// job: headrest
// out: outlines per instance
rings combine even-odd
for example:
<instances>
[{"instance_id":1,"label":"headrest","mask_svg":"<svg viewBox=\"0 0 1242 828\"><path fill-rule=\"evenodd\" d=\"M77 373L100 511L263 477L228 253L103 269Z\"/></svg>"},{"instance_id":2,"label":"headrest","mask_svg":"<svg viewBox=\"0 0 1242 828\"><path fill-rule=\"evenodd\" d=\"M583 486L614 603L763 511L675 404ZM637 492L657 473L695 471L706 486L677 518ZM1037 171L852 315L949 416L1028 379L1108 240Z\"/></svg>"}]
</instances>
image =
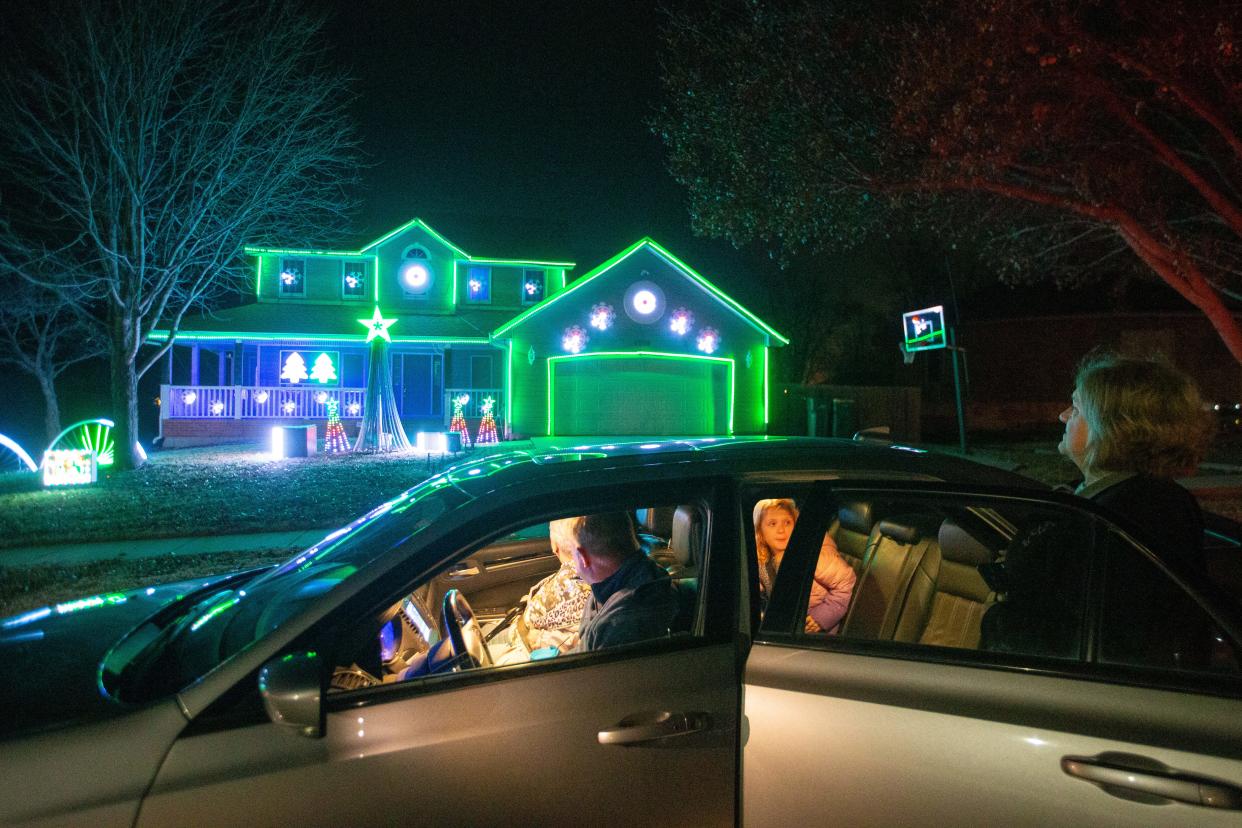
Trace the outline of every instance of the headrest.
<instances>
[{"instance_id":1,"label":"headrest","mask_svg":"<svg viewBox=\"0 0 1242 828\"><path fill-rule=\"evenodd\" d=\"M681 566L690 567L695 566L694 545L699 543L698 530L698 518L696 508L689 506L678 506L673 516L671 534L669 544L669 550Z\"/></svg>"},{"instance_id":2,"label":"headrest","mask_svg":"<svg viewBox=\"0 0 1242 828\"><path fill-rule=\"evenodd\" d=\"M672 507L654 507L639 510L640 525L638 531L644 531L661 538L667 539L671 536L674 510Z\"/></svg>"},{"instance_id":3,"label":"headrest","mask_svg":"<svg viewBox=\"0 0 1242 828\"><path fill-rule=\"evenodd\" d=\"M869 535L874 524L874 517L871 504L867 502L856 501L842 503L838 512L839 520L842 528L860 534Z\"/></svg>"},{"instance_id":4,"label":"headrest","mask_svg":"<svg viewBox=\"0 0 1242 828\"><path fill-rule=\"evenodd\" d=\"M938 541L944 558L954 562L975 566L992 562L993 554L988 548L949 517L942 522L938 534Z\"/></svg>"},{"instance_id":5,"label":"headrest","mask_svg":"<svg viewBox=\"0 0 1242 828\"><path fill-rule=\"evenodd\" d=\"M921 528L912 522L886 519L881 521L878 525L878 530L881 535L892 539L900 543L909 545L917 543L923 534Z\"/></svg>"}]
</instances>

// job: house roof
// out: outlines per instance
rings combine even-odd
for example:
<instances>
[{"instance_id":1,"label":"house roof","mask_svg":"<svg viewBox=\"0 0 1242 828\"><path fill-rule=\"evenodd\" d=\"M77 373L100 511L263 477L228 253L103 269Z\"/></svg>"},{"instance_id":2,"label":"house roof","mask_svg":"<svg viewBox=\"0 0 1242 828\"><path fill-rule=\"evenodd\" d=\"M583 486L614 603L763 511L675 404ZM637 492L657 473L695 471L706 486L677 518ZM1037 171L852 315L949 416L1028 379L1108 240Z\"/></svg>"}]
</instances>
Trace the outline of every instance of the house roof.
<instances>
[{"instance_id":1,"label":"house roof","mask_svg":"<svg viewBox=\"0 0 1242 828\"><path fill-rule=\"evenodd\" d=\"M266 254L313 254L331 256L361 256L374 254L376 248L391 238L416 225L453 250L456 255L462 259L484 263L499 264L521 264L542 265L570 269L576 266L576 262L566 261L561 258L522 258L487 256L469 253L443 235L420 218L416 217L369 238L355 249L296 248L266 245L246 245L243 250L249 255Z\"/></svg>"},{"instance_id":2,"label":"house roof","mask_svg":"<svg viewBox=\"0 0 1242 828\"><path fill-rule=\"evenodd\" d=\"M740 317L772 340L775 345L787 345L789 340L665 248L649 237L644 237L574 281L563 290L547 298L511 319L504 322L490 333L492 338L501 338L510 330L520 325L546 308L566 298L580 288L608 272L615 266L643 248L649 249Z\"/></svg>"},{"instance_id":3,"label":"house roof","mask_svg":"<svg viewBox=\"0 0 1242 828\"><path fill-rule=\"evenodd\" d=\"M344 305L296 304L292 302L257 302L185 319L177 335L178 342L199 342L249 340L296 340L317 339L364 342L367 330L359 320L368 318L374 305L363 303ZM511 316L511 312L471 309L450 315L405 313L385 310L384 317L397 319L391 329L392 342L488 343L488 332ZM154 330L148 338L160 343L168 338L168 330Z\"/></svg>"}]
</instances>

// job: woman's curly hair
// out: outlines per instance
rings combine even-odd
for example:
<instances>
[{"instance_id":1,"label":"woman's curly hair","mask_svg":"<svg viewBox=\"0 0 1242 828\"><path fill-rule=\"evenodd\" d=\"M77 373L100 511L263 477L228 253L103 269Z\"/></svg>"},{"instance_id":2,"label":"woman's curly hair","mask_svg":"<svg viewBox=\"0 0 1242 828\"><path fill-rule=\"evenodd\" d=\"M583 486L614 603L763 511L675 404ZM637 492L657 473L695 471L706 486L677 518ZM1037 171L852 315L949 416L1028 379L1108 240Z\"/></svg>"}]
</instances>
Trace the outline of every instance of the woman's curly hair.
<instances>
[{"instance_id":1,"label":"woman's curly hair","mask_svg":"<svg viewBox=\"0 0 1242 828\"><path fill-rule=\"evenodd\" d=\"M1200 462L1215 432L1215 425L1193 380L1164 361L1126 357L1105 353L1087 355L1079 367L1076 378L1080 411L1088 426L1088 439L1085 455L1086 467L1102 472L1130 471L1169 479L1191 473Z\"/></svg>"}]
</instances>

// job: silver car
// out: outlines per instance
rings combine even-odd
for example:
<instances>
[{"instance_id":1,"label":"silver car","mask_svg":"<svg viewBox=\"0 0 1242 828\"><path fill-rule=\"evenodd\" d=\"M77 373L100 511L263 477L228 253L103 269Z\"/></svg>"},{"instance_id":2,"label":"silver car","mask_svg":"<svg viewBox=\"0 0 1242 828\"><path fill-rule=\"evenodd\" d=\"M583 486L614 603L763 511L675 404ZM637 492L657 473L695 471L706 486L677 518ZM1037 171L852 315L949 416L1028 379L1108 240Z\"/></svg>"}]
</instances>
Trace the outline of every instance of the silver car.
<instances>
[{"instance_id":1,"label":"silver car","mask_svg":"<svg viewBox=\"0 0 1242 828\"><path fill-rule=\"evenodd\" d=\"M571 447L542 454L517 452L465 463L429 479L275 568L68 602L0 621L0 823L117 825L590 824L1239 825L1242 807L1242 682L1237 601L1210 578L1237 566L1238 544L1214 534L1207 574L1172 567L1125 519L999 470L904 447L798 439L736 439ZM590 652L540 650L501 659L494 650L530 587L559 569L546 531L549 520L608 511L632 514L644 553L665 566L679 601L678 614L661 637ZM761 591L752 514L758 500L790 498L800 512L775 579ZM831 631L806 622L827 537L855 576L845 615Z\"/></svg>"}]
</instances>

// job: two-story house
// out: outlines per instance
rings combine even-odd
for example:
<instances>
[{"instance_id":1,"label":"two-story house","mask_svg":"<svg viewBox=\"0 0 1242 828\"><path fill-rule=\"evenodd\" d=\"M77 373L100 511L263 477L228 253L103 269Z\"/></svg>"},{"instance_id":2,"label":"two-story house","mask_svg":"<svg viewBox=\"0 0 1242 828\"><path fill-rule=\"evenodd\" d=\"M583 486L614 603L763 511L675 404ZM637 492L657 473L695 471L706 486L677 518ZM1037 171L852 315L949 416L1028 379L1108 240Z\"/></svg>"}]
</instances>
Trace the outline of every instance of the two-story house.
<instances>
[{"instance_id":1,"label":"two-story house","mask_svg":"<svg viewBox=\"0 0 1242 828\"><path fill-rule=\"evenodd\" d=\"M255 302L185 321L173 347L189 351L186 382L175 384L171 366L161 393L161 432L166 446L262 439L274 425L325 420L329 398L338 400L341 416L351 434L362 414L367 359L366 324L378 307L389 326L394 394L407 432L444 429L452 412L450 400L467 393L466 419L477 425L482 400L492 398L502 437L584 434L708 434L763 433L767 424L768 348L788 342L782 336L650 238L641 240L566 286L572 262L481 257L469 254L417 218L356 250L306 250L247 246L255 262ZM149 341L166 342L168 331L155 331Z\"/></svg>"}]
</instances>

